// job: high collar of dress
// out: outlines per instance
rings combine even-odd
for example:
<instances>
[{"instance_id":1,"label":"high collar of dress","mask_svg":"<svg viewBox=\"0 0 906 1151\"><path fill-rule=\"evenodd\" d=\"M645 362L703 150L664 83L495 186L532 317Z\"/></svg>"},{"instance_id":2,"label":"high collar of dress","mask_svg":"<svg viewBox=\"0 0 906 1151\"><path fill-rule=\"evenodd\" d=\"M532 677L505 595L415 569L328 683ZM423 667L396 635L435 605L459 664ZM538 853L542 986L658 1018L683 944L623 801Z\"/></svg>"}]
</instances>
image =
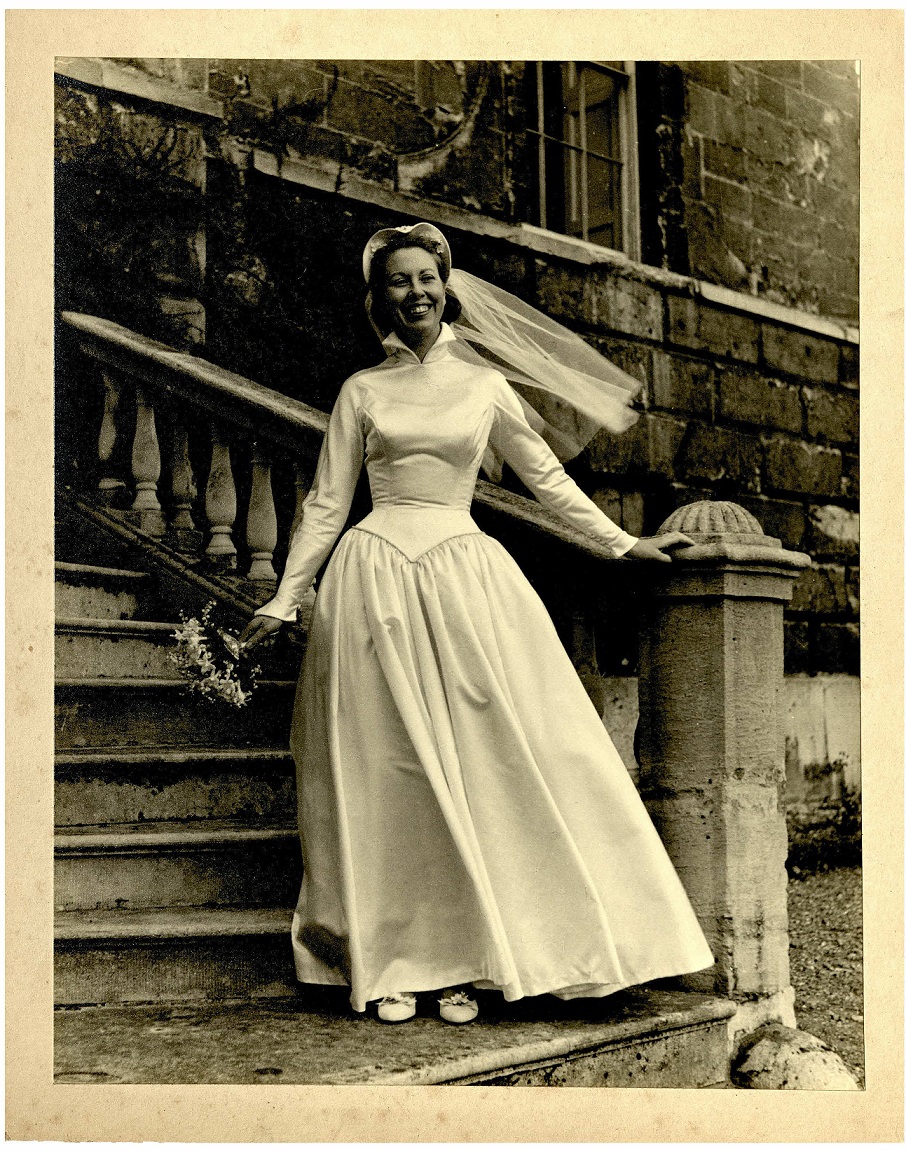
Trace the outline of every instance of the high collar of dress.
<instances>
[{"instance_id":1,"label":"high collar of dress","mask_svg":"<svg viewBox=\"0 0 906 1151\"><path fill-rule=\"evenodd\" d=\"M441 322L440 331L436 340L426 354L424 360L420 362L416 353L403 342L396 332L392 332L382 340L382 344L389 357L393 358L402 363L426 364L438 359L446 358L451 354L449 345L455 342L457 338L448 324Z\"/></svg>"}]
</instances>

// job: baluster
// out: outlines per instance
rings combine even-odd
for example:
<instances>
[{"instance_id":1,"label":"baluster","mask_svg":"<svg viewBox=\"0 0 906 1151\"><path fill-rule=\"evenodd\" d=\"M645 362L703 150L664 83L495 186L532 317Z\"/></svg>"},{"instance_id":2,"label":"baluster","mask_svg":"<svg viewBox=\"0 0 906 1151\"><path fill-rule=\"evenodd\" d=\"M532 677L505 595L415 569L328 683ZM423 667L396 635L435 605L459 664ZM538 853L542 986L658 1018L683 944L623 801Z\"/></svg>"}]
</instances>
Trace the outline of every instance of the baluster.
<instances>
[{"instance_id":1,"label":"baluster","mask_svg":"<svg viewBox=\"0 0 906 1151\"><path fill-rule=\"evenodd\" d=\"M165 523L157 495L157 484L160 476L161 460L153 405L145 389L137 385L136 392L136 423L132 454L132 470L136 491L130 517L142 531L155 536L164 535Z\"/></svg>"},{"instance_id":2,"label":"baluster","mask_svg":"<svg viewBox=\"0 0 906 1151\"><path fill-rule=\"evenodd\" d=\"M248 575L249 580L264 582L276 582L276 574L272 564L273 553L277 542L277 519L272 489L270 460L263 445L257 441L252 444L252 463L251 486L246 529L246 539L251 555L251 563Z\"/></svg>"},{"instance_id":3,"label":"baluster","mask_svg":"<svg viewBox=\"0 0 906 1151\"><path fill-rule=\"evenodd\" d=\"M104 393L104 407L98 442L98 458L101 475L98 485L98 495L101 502L111 507L117 504L122 508L124 504L120 502L119 496L126 491L125 482L121 479L106 473L113 467L113 458L119 430L117 426L122 389L119 379L111 373L103 371Z\"/></svg>"},{"instance_id":4,"label":"baluster","mask_svg":"<svg viewBox=\"0 0 906 1151\"><path fill-rule=\"evenodd\" d=\"M189 553L199 551L204 536L195 527L191 509L197 494L197 488L190 458L188 429L182 421L182 417L177 413L172 440L171 481L174 510L166 541L180 552Z\"/></svg>"},{"instance_id":5,"label":"baluster","mask_svg":"<svg viewBox=\"0 0 906 1151\"><path fill-rule=\"evenodd\" d=\"M590 612L574 607L569 618L570 627L569 648L570 657L586 691L600 714L604 701L604 690L598 665L594 621Z\"/></svg>"},{"instance_id":6,"label":"baluster","mask_svg":"<svg viewBox=\"0 0 906 1151\"><path fill-rule=\"evenodd\" d=\"M293 465L295 494L296 493L294 513L289 535L289 545L291 545L293 537L302 520L304 502L308 494L309 488L305 469L300 462L295 461Z\"/></svg>"},{"instance_id":7,"label":"baluster","mask_svg":"<svg viewBox=\"0 0 906 1151\"><path fill-rule=\"evenodd\" d=\"M229 449L223 429L215 422L211 429L212 447L211 462L205 497L205 507L211 535L206 554L212 565L219 569L236 568L236 549L232 539L233 526L236 516L236 494Z\"/></svg>"}]
</instances>

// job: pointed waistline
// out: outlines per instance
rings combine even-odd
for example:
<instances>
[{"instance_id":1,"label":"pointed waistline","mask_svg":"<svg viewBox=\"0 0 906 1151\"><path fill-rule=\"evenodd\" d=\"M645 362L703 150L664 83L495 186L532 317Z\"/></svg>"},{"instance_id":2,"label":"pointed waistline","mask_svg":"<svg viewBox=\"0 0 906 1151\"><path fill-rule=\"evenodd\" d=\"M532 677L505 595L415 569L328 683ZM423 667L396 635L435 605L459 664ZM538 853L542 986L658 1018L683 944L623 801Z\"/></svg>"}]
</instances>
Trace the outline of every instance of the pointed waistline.
<instances>
[{"instance_id":1,"label":"pointed waistline","mask_svg":"<svg viewBox=\"0 0 906 1151\"><path fill-rule=\"evenodd\" d=\"M439 544L454 537L470 534L483 534L468 512L459 509L403 506L386 506L376 508L354 527L384 539L409 559L413 561Z\"/></svg>"}]
</instances>

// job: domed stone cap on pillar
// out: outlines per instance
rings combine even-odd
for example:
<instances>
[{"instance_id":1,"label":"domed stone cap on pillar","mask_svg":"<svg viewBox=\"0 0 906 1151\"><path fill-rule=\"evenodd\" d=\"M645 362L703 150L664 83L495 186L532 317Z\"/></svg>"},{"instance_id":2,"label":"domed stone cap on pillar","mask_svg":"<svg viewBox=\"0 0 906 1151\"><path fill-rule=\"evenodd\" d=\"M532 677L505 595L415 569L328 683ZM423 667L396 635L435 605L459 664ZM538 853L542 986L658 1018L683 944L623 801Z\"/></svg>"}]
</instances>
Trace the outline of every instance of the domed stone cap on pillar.
<instances>
[{"instance_id":1,"label":"domed stone cap on pillar","mask_svg":"<svg viewBox=\"0 0 906 1151\"><path fill-rule=\"evenodd\" d=\"M699 544L712 542L742 544L767 548L781 548L781 540L766 535L755 517L746 509L732 502L703 500L681 506L666 519L658 530L658 535L673 531L683 532Z\"/></svg>"}]
</instances>

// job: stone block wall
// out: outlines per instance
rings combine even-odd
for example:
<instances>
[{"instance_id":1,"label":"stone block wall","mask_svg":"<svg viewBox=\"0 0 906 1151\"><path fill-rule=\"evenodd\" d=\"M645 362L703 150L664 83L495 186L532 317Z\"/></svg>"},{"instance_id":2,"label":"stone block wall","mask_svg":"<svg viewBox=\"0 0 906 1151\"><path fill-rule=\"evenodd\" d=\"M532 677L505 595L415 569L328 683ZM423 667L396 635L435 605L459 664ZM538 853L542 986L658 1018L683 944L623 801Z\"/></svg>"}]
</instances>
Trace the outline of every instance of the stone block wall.
<instances>
[{"instance_id":1,"label":"stone block wall","mask_svg":"<svg viewBox=\"0 0 906 1151\"><path fill-rule=\"evenodd\" d=\"M858 673L858 493L857 489L858 391L852 377L854 346L810 332L798 331L769 319L714 306L690 294L624 279L619 271L602 276L546 260L537 280L539 305L568 323L579 323L593 343L644 383L641 420L620 438L599 436L573 470L606 513L622 521L626 530L651 532L680 504L703 498L733 499L752 511L769 534L814 556L815 566L800 579L787 618L787 671Z\"/></svg>"},{"instance_id":2,"label":"stone block wall","mask_svg":"<svg viewBox=\"0 0 906 1151\"><path fill-rule=\"evenodd\" d=\"M508 129L504 115L508 103L506 66L481 62L423 61L289 61L232 59L207 61L206 91L224 99L250 138L262 138L273 145L275 139L295 153L326 158L394 186L502 218L511 215L513 194L508 173Z\"/></svg>"},{"instance_id":3,"label":"stone block wall","mask_svg":"<svg viewBox=\"0 0 906 1151\"><path fill-rule=\"evenodd\" d=\"M717 61L638 64L636 90L643 260L811 313L854 321L858 314L859 77L856 61ZM326 158L396 188L503 220L533 221L529 170L537 143L527 132L534 72L525 62L206 60L122 59L112 63L172 91L196 93L220 102L226 121L247 140L262 140L284 152Z\"/></svg>"},{"instance_id":4,"label":"stone block wall","mask_svg":"<svg viewBox=\"0 0 906 1151\"><path fill-rule=\"evenodd\" d=\"M754 285L764 297L817 314L850 317L858 315L858 267L859 87L855 61L710 61L680 63L686 82L683 188L691 274L745 290Z\"/></svg>"}]
</instances>

